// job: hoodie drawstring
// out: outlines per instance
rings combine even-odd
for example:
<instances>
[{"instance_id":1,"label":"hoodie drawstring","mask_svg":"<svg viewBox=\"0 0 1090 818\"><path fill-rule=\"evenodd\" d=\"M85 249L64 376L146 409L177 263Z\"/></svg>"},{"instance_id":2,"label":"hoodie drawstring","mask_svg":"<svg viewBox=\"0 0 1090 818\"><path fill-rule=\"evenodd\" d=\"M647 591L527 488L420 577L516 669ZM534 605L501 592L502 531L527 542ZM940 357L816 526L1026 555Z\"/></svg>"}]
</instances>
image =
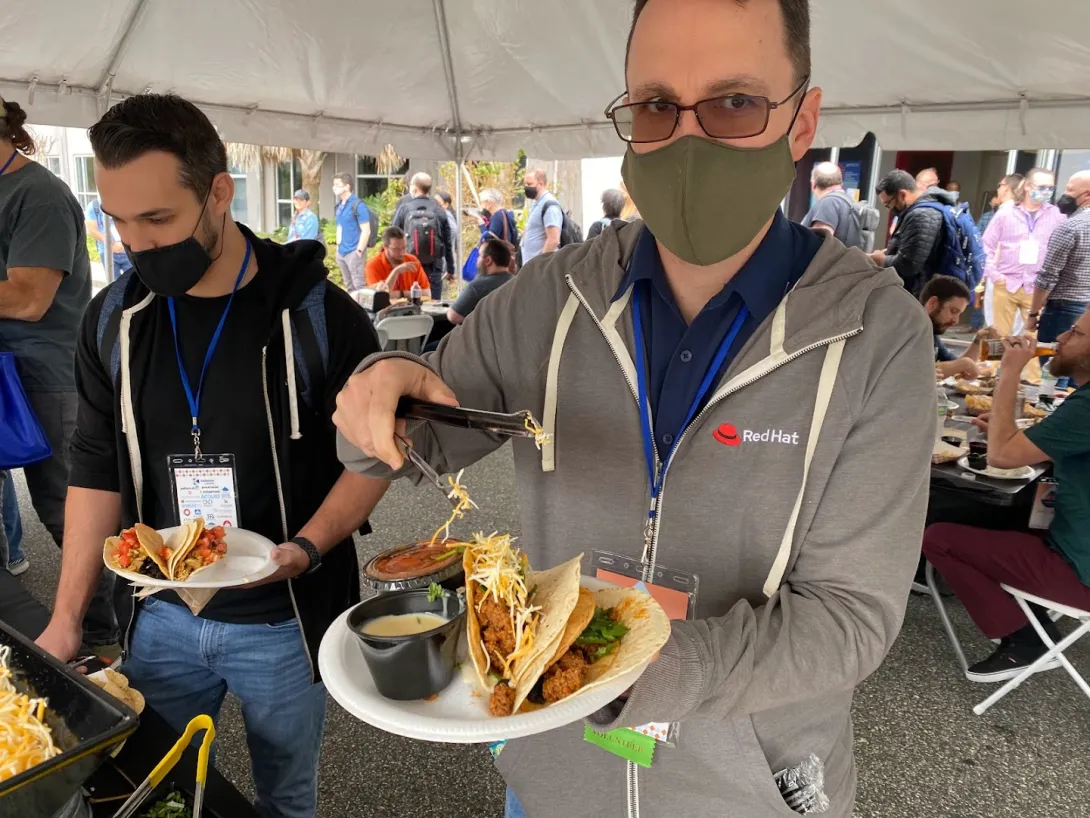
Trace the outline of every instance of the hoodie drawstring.
<instances>
[{"instance_id":1,"label":"hoodie drawstring","mask_svg":"<svg viewBox=\"0 0 1090 818\"><path fill-rule=\"evenodd\" d=\"M289 309L283 309L282 314L282 325L283 329L285 362L287 377L287 384L289 400L289 411L291 430L290 439L297 440L301 438L299 421L298 398L297 394L292 329Z\"/></svg>"},{"instance_id":2,"label":"hoodie drawstring","mask_svg":"<svg viewBox=\"0 0 1090 818\"><path fill-rule=\"evenodd\" d=\"M550 437L550 443L541 447L542 472L551 472L555 470L555 464L557 443L556 436L556 423L558 392L558 380L561 358L566 337L579 306L579 301L575 295L571 293L559 317L555 331L548 364L543 416L543 429Z\"/></svg>"},{"instance_id":3,"label":"hoodie drawstring","mask_svg":"<svg viewBox=\"0 0 1090 818\"><path fill-rule=\"evenodd\" d=\"M129 453L136 504L137 520L142 521L143 475L142 470L142 458L132 396L132 383L130 367L130 328L133 315L151 304L155 296L150 292L145 298L132 307L123 310L119 329L121 391L122 431L125 436Z\"/></svg>"}]
</instances>

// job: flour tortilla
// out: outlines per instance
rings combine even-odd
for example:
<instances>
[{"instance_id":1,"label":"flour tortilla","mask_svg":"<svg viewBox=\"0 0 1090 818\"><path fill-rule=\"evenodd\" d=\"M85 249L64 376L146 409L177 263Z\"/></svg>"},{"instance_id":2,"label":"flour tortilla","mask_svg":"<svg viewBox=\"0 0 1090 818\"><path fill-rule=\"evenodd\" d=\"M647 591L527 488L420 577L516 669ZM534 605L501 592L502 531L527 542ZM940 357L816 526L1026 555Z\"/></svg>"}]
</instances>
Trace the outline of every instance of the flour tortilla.
<instances>
[{"instance_id":1,"label":"flour tortilla","mask_svg":"<svg viewBox=\"0 0 1090 818\"><path fill-rule=\"evenodd\" d=\"M160 551L164 544L162 538L155 530L141 524L137 524L136 531L138 544L145 552L147 556L159 569L165 577L169 578L169 568L160 557ZM133 573L140 573L133 569L122 567L118 561L118 550L123 538L119 536L107 538L104 544L103 556L106 564L112 568Z\"/></svg>"},{"instance_id":2,"label":"flour tortilla","mask_svg":"<svg viewBox=\"0 0 1090 818\"><path fill-rule=\"evenodd\" d=\"M204 529L204 519L198 517L194 521L181 525L172 537L174 545L170 563L170 579L175 580L185 580L197 571L189 572L183 577L177 575L179 567L183 565L183 560L193 548Z\"/></svg>"},{"instance_id":3,"label":"flour tortilla","mask_svg":"<svg viewBox=\"0 0 1090 818\"><path fill-rule=\"evenodd\" d=\"M587 589L580 588L577 602L567 623L559 643L543 670L547 670L563 656L590 623L593 618L596 606L593 593Z\"/></svg>"}]
</instances>

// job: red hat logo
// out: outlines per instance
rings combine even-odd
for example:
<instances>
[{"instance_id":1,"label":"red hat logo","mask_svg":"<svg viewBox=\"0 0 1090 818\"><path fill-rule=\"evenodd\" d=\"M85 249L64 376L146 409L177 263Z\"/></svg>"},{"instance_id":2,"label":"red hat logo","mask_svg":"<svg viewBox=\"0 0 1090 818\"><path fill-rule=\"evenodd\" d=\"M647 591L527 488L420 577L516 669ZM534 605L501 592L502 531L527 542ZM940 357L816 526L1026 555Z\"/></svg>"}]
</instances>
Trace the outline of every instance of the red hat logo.
<instances>
[{"instance_id":1,"label":"red hat logo","mask_svg":"<svg viewBox=\"0 0 1090 818\"><path fill-rule=\"evenodd\" d=\"M728 446L735 447L739 446L741 441L736 428L733 424L722 424L712 433L715 440L721 444Z\"/></svg>"}]
</instances>

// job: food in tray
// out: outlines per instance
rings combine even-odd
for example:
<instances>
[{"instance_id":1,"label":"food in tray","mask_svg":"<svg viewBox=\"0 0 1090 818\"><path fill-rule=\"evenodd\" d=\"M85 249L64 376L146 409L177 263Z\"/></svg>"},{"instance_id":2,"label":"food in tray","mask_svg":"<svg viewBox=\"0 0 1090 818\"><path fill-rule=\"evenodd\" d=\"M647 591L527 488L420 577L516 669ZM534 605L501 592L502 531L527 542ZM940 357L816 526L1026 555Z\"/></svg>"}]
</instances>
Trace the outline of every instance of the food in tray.
<instances>
[{"instance_id":1,"label":"food in tray","mask_svg":"<svg viewBox=\"0 0 1090 818\"><path fill-rule=\"evenodd\" d=\"M955 446L943 440L936 440L933 448L932 463L937 465L944 463L955 462L966 454L966 448L959 446Z\"/></svg>"},{"instance_id":2,"label":"food in tray","mask_svg":"<svg viewBox=\"0 0 1090 818\"><path fill-rule=\"evenodd\" d=\"M959 379L954 382L954 387L956 391L963 395L980 394L990 394L993 390L993 386L988 386L979 380L972 381L968 380Z\"/></svg>"},{"instance_id":3,"label":"food in tray","mask_svg":"<svg viewBox=\"0 0 1090 818\"><path fill-rule=\"evenodd\" d=\"M1033 404L1026 402L1023 409L1023 417L1026 418L1038 421L1048 417L1048 411Z\"/></svg>"},{"instance_id":4,"label":"food in tray","mask_svg":"<svg viewBox=\"0 0 1090 818\"><path fill-rule=\"evenodd\" d=\"M969 394L966 398L966 410L969 415L976 416L991 411L992 407L992 397L987 395Z\"/></svg>"},{"instance_id":5,"label":"food in tray","mask_svg":"<svg viewBox=\"0 0 1090 818\"><path fill-rule=\"evenodd\" d=\"M88 676L88 680L115 698L121 701L138 714L142 713L145 707L145 700L143 695L137 690L130 686L127 677L106 667L101 674L96 673Z\"/></svg>"},{"instance_id":6,"label":"food in tray","mask_svg":"<svg viewBox=\"0 0 1090 818\"><path fill-rule=\"evenodd\" d=\"M60 749L55 746L50 729L44 722L47 704L44 698L32 698L19 692L13 684L10 665L11 647L0 645L0 782L11 778L60 754Z\"/></svg>"},{"instance_id":7,"label":"food in tray","mask_svg":"<svg viewBox=\"0 0 1090 818\"><path fill-rule=\"evenodd\" d=\"M176 528L167 542L156 530L140 523L122 532L120 536L108 538L104 546L104 561L113 569L145 575L153 579L184 581L227 555L226 533L223 527L206 528L202 517Z\"/></svg>"},{"instance_id":8,"label":"food in tray","mask_svg":"<svg viewBox=\"0 0 1090 818\"><path fill-rule=\"evenodd\" d=\"M192 818L192 810L189 799L180 791L171 791L167 796L153 804L146 812L141 813L141 818Z\"/></svg>"},{"instance_id":9,"label":"food in tray","mask_svg":"<svg viewBox=\"0 0 1090 818\"><path fill-rule=\"evenodd\" d=\"M463 554L466 582L468 649L480 683L490 691L489 708L492 715L501 717L549 705L589 688L604 685L647 661L665 642L671 629L663 609L647 594L633 589L609 588L593 592L580 587L580 556L546 571L534 571L507 535L484 537L478 533Z\"/></svg>"}]
</instances>

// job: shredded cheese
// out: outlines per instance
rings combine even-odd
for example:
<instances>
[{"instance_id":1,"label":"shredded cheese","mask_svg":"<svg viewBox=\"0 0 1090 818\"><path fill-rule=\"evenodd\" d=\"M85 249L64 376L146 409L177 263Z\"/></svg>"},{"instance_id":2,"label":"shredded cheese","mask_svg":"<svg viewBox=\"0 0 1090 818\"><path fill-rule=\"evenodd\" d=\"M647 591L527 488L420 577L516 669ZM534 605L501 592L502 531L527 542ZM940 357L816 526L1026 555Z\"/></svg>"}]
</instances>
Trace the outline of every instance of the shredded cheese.
<instances>
[{"instance_id":1,"label":"shredded cheese","mask_svg":"<svg viewBox=\"0 0 1090 818\"><path fill-rule=\"evenodd\" d=\"M448 498L458 500L448 520L433 534L429 544L434 545L441 532L445 540L450 538L450 526L455 520L463 517L466 511L478 507L469 496L467 490L460 482L464 470L460 470L456 477L448 475L448 481L451 487Z\"/></svg>"},{"instance_id":2,"label":"shredded cheese","mask_svg":"<svg viewBox=\"0 0 1090 818\"><path fill-rule=\"evenodd\" d=\"M0 646L0 781L13 777L60 754L60 750L54 745L50 731L43 721L47 701L41 698L32 698L18 692L12 683L9 665L11 652L10 646Z\"/></svg>"},{"instance_id":3,"label":"shredded cheese","mask_svg":"<svg viewBox=\"0 0 1090 818\"><path fill-rule=\"evenodd\" d=\"M532 651L540 606L531 605L525 579L525 558L518 549L513 546L514 538L494 532L487 536L477 532L468 547L472 560L472 569L466 581L476 582L485 589L475 607L479 612L482 602L490 596L499 604L507 608L510 614L514 636L515 650L502 661L503 678L510 678L512 663Z\"/></svg>"},{"instance_id":4,"label":"shredded cheese","mask_svg":"<svg viewBox=\"0 0 1090 818\"><path fill-rule=\"evenodd\" d=\"M536 448L541 451L542 446L551 442L551 435L547 433L533 417L528 411L524 420L524 427L533 435Z\"/></svg>"}]
</instances>

